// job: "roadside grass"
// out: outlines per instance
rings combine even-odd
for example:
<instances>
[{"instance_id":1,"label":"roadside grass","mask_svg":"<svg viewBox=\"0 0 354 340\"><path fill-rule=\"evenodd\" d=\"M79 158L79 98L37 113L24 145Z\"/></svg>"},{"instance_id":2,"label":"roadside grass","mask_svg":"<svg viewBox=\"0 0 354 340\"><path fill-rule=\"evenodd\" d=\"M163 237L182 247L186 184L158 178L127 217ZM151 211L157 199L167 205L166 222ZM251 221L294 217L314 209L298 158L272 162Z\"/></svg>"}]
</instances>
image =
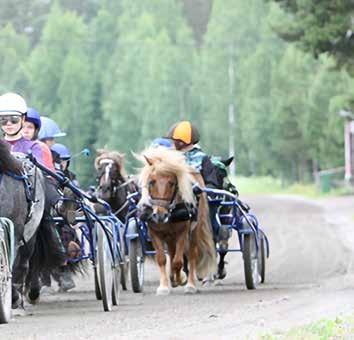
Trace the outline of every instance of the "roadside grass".
<instances>
[{"instance_id":1,"label":"roadside grass","mask_svg":"<svg viewBox=\"0 0 354 340\"><path fill-rule=\"evenodd\" d=\"M263 177L249 177L237 176L231 179L236 186L238 190L241 195L246 194L288 194L299 195L304 196L310 198L318 198L353 194L353 192L346 188L339 188L333 189L328 193L322 193L315 184L307 184L297 183L289 185L283 184L280 179L277 179L269 176Z\"/></svg>"},{"instance_id":2,"label":"roadside grass","mask_svg":"<svg viewBox=\"0 0 354 340\"><path fill-rule=\"evenodd\" d=\"M289 332L282 334L266 334L261 336L260 339L265 340L301 340L305 339L312 340L352 339L354 334L354 315L347 317L338 317L334 320L329 320L323 319L305 326L293 328Z\"/></svg>"}]
</instances>

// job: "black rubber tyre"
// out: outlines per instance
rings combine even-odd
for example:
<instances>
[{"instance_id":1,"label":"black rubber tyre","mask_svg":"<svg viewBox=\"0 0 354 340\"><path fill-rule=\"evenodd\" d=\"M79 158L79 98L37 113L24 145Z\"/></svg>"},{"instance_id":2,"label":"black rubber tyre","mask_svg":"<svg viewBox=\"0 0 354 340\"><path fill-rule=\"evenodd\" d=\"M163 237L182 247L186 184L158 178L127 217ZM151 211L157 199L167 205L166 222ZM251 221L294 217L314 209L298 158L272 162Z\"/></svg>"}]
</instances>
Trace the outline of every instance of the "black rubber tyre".
<instances>
[{"instance_id":1,"label":"black rubber tyre","mask_svg":"<svg viewBox=\"0 0 354 340\"><path fill-rule=\"evenodd\" d=\"M243 254L244 266L245 280L247 289L255 289L257 285L260 281L260 276L258 270L258 262L255 239L255 236L252 232L251 234L244 234L244 243Z\"/></svg>"},{"instance_id":2,"label":"black rubber tyre","mask_svg":"<svg viewBox=\"0 0 354 340\"><path fill-rule=\"evenodd\" d=\"M12 295L12 284L10 262L7 242L5 241L6 237L4 230L0 229L0 324L8 323L11 317Z\"/></svg>"},{"instance_id":3,"label":"black rubber tyre","mask_svg":"<svg viewBox=\"0 0 354 340\"><path fill-rule=\"evenodd\" d=\"M144 257L141 244L139 239L134 239L130 241L129 253L131 282L133 292L138 293L143 292L144 274Z\"/></svg>"},{"instance_id":4,"label":"black rubber tyre","mask_svg":"<svg viewBox=\"0 0 354 340\"><path fill-rule=\"evenodd\" d=\"M101 292L104 311L111 311L113 303L112 299L113 279L114 273L113 262L111 254L109 247L109 241L102 227L98 227L97 253L97 265L99 280L99 285Z\"/></svg>"},{"instance_id":5,"label":"black rubber tyre","mask_svg":"<svg viewBox=\"0 0 354 340\"><path fill-rule=\"evenodd\" d=\"M120 250L123 258L123 262L120 266L120 282L123 290L127 290L128 289L129 275L129 258L126 254L125 244L124 235L122 228L120 228Z\"/></svg>"},{"instance_id":6,"label":"black rubber tyre","mask_svg":"<svg viewBox=\"0 0 354 340\"><path fill-rule=\"evenodd\" d=\"M264 235L261 232L260 237L259 248L258 261L260 278L260 283L264 283L265 282L266 262L267 253L266 248L266 243Z\"/></svg>"},{"instance_id":7,"label":"black rubber tyre","mask_svg":"<svg viewBox=\"0 0 354 340\"><path fill-rule=\"evenodd\" d=\"M97 268L98 267L94 268L94 277L95 291L95 295L97 300L102 300L102 296L101 291L99 284L99 277L97 272Z\"/></svg>"},{"instance_id":8,"label":"black rubber tyre","mask_svg":"<svg viewBox=\"0 0 354 340\"><path fill-rule=\"evenodd\" d=\"M117 264L113 269L113 275L112 294L112 304L115 306L119 305L120 292L121 278L121 268L119 264Z\"/></svg>"}]
</instances>

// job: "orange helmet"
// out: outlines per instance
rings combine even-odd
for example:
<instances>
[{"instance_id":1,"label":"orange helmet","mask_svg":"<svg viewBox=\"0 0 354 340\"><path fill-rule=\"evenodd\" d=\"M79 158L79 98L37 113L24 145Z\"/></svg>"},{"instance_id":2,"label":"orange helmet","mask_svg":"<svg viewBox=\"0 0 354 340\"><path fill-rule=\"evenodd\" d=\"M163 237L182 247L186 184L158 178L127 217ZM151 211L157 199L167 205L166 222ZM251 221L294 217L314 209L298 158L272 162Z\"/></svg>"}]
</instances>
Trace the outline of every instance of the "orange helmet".
<instances>
[{"instance_id":1,"label":"orange helmet","mask_svg":"<svg viewBox=\"0 0 354 340\"><path fill-rule=\"evenodd\" d=\"M187 146L193 144L197 144L199 141L200 137L199 133L197 129L191 122L187 121L182 121L173 125L170 129L168 133L167 137L175 141L175 142L184 144L184 146Z\"/></svg>"}]
</instances>

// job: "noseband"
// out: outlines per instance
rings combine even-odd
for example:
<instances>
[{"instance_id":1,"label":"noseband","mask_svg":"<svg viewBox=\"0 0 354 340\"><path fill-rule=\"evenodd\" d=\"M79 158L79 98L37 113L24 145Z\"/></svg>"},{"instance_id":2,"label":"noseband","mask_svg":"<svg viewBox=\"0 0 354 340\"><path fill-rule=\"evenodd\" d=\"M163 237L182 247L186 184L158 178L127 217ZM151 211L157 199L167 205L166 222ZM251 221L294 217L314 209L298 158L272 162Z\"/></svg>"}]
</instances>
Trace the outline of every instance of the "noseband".
<instances>
[{"instance_id":1,"label":"noseband","mask_svg":"<svg viewBox=\"0 0 354 340\"><path fill-rule=\"evenodd\" d=\"M149 189L148 188L149 198L149 203L152 205L150 206L155 206L165 208L169 213L170 214L176 206L176 201L178 190L178 184L176 183L174 192L171 198L152 197Z\"/></svg>"}]
</instances>

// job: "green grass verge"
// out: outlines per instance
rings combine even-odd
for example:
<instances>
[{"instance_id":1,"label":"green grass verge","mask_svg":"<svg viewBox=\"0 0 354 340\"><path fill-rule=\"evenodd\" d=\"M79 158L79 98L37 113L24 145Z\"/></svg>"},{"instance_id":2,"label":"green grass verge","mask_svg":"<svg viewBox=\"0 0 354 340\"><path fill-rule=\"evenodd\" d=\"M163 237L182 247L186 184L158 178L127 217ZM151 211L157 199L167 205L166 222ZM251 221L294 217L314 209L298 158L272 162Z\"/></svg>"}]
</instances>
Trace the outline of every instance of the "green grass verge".
<instances>
[{"instance_id":1,"label":"green grass verge","mask_svg":"<svg viewBox=\"0 0 354 340\"><path fill-rule=\"evenodd\" d=\"M284 334L267 334L260 336L260 339L265 340L299 340L305 339L314 340L347 339L352 339L354 334L354 316L340 318L338 317L334 320L321 320L317 322L301 327L295 328Z\"/></svg>"},{"instance_id":2,"label":"green grass verge","mask_svg":"<svg viewBox=\"0 0 354 340\"><path fill-rule=\"evenodd\" d=\"M290 185L286 185L282 184L280 179L273 178L268 176L266 177L247 177L237 176L231 180L236 186L241 195L248 194L290 194L299 195L311 198L317 198L350 194L353 192L345 188L335 189L332 190L328 193L323 193L317 188L315 184L304 184L298 183Z\"/></svg>"}]
</instances>

